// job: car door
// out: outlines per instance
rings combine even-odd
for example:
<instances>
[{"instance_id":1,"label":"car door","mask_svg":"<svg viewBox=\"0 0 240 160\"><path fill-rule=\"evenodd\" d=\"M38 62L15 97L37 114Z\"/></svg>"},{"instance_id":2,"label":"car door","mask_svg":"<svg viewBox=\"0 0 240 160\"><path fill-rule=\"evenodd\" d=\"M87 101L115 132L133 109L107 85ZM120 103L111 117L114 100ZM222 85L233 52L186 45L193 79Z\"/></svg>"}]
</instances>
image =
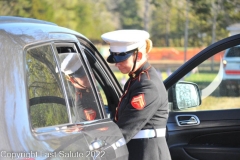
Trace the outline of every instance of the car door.
<instances>
[{"instance_id":1,"label":"car door","mask_svg":"<svg viewBox=\"0 0 240 160\"><path fill-rule=\"evenodd\" d=\"M89 145L82 130L84 128L84 124L77 123L72 120L73 115L66 97L66 90L63 84L62 77L55 71L58 70L56 58L56 54L54 52L54 42L44 42L44 43L29 45L26 49L26 71L27 87L29 106L28 105L29 113L29 121L30 125L23 130L24 137L22 142L29 151L34 150L35 155L30 155L31 158L36 157L36 159L50 159L54 158L61 159L67 159L67 157L77 158L81 157L86 160L92 158L89 149ZM31 130L28 129L30 126Z\"/></svg>"},{"instance_id":2,"label":"car door","mask_svg":"<svg viewBox=\"0 0 240 160\"><path fill-rule=\"evenodd\" d=\"M229 64L222 64L225 50L240 44L240 35L235 35L219 41L207 47L185 63L169 76L164 82L165 86L169 93L169 101L170 107L169 118L167 124L167 140L172 159L175 160L226 160L230 159L235 160L240 159L240 101L239 94L240 92L239 79L229 79L230 83L226 86L225 80L222 75L226 73L224 69ZM181 107L177 106L176 95L177 91L175 90L176 84L185 83L185 81L192 82L198 86L200 99L199 104L195 107L192 105ZM233 74L239 74L240 67L240 63L235 63ZM188 95L182 94L182 96L186 101L190 97L198 97L198 95ZM232 54L240 55L237 52Z\"/></svg>"},{"instance_id":3,"label":"car door","mask_svg":"<svg viewBox=\"0 0 240 160\"><path fill-rule=\"evenodd\" d=\"M120 94L116 87L113 87L112 81L106 83L101 81L111 79L111 75L106 73L105 68L100 65L94 54L86 49L79 40L74 35L59 33L51 33L49 37L54 40L48 42L30 45L27 49L27 72L29 99L29 114L32 129L37 142L42 144L45 143L49 148L41 152L41 156L49 158L56 157L60 159L65 159L68 157L86 159L104 159L108 160L119 159L128 159L128 152L125 141L121 132L117 126L110 118L107 113L109 113L108 106L115 106L118 100L117 97ZM63 63L69 55L77 54L77 59L86 78L84 79L88 82L89 87L83 91L76 90L70 80L68 76L62 69ZM79 101L84 109L82 114L78 105ZM85 53L92 54L90 62ZM111 96L104 94L107 90ZM104 101L107 102L104 107ZM85 40L87 45L89 42ZM98 77L104 77L103 79Z\"/></svg>"},{"instance_id":4,"label":"car door","mask_svg":"<svg viewBox=\"0 0 240 160\"><path fill-rule=\"evenodd\" d=\"M86 128L86 138L93 148L96 144L100 144L103 152L101 152L105 154L103 158L112 159L128 159L128 152L125 141L120 130L117 126L112 120L114 117L117 105L119 101L119 98L122 94L122 89L110 68L109 67L94 45L86 39L82 37L77 37L79 44L78 42L79 49L81 53L80 55L82 59L84 64L88 69L89 73L92 77L91 80L97 94L96 96L101 100L102 107L103 111L103 118L96 124L97 128L94 129L92 125Z\"/></svg>"}]
</instances>

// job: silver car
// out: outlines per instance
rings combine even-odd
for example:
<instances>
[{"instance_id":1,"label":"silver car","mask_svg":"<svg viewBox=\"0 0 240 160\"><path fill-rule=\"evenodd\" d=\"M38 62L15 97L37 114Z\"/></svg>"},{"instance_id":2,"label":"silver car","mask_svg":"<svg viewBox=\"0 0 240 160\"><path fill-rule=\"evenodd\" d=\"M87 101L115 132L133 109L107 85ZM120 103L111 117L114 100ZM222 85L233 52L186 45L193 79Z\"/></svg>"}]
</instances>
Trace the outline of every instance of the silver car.
<instances>
[{"instance_id":1,"label":"silver car","mask_svg":"<svg viewBox=\"0 0 240 160\"><path fill-rule=\"evenodd\" d=\"M111 69L92 42L83 35L79 33L52 23L34 19L6 16L0 16L0 71L1 75L0 82L0 159L34 160L55 159L112 160L128 160L127 146L120 129L112 120L115 115L116 108L123 91ZM231 94L232 88L223 88L224 77L223 73L222 52L232 47L240 45L240 34L219 41L207 47L189 60L172 73L164 82L169 98L169 116L166 128L166 137L172 160L194 160L198 159L211 160L215 159L220 160L240 160L240 98L236 96L222 96L220 91L225 90ZM70 60L74 60L74 66L76 70L73 75L67 65ZM75 72L81 79L81 88L76 88L74 84L79 82L75 76ZM235 88L238 93L239 88Z\"/></svg>"},{"instance_id":2,"label":"silver car","mask_svg":"<svg viewBox=\"0 0 240 160\"><path fill-rule=\"evenodd\" d=\"M122 134L116 124L109 117L109 111L105 109L106 104L110 110L115 107L121 92L120 87L112 83L115 79L111 73L106 71L107 66L102 62L104 61L92 43L84 36L74 31L60 27L52 23L33 19L10 17L0 17L0 51L1 66L0 68L2 77L0 80L1 89L0 96L1 109L0 126L0 137L1 143L0 147L1 155L1 159L22 159L26 158L39 159L106 159L110 160L117 159L128 159L128 152L125 141ZM78 63L82 65L82 71L86 76L85 81L90 85L86 91L92 94L86 94L84 104L81 104L84 108L82 115L76 105L75 89L65 75L61 71L61 63L66 54L78 54ZM102 97L102 92L106 93L107 97Z\"/></svg>"},{"instance_id":3,"label":"silver car","mask_svg":"<svg viewBox=\"0 0 240 160\"><path fill-rule=\"evenodd\" d=\"M238 45L227 49L224 53L223 60L223 80L221 94L223 96L239 96L240 94L238 91L240 87L240 46ZM230 91L232 92L229 92Z\"/></svg>"}]
</instances>

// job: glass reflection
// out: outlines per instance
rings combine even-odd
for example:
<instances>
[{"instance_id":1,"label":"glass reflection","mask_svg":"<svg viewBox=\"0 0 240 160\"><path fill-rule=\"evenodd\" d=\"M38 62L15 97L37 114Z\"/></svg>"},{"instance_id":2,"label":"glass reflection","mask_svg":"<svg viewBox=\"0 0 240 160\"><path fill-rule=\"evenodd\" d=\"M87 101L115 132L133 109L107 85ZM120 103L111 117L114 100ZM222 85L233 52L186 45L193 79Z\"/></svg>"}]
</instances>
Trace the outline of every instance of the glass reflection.
<instances>
[{"instance_id":1,"label":"glass reflection","mask_svg":"<svg viewBox=\"0 0 240 160\"><path fill-rule=\"evenodd\" d=\"M62 90L61 83L59 77L55 71L56 62L54 56L53 52L50 45L46 45L48 46L43 46L36 48L31 49L27 51L26 59L27 65L28 90L29 100L30 108L29 106L31 122L33 128L43 127L56 125L60 124L69 123L67 109L65 103L64 95Z\"/></svg>"},{"instance_id":2,"label":"glass reflection","mask_svg":"<svg viewBox=\"0 0 240 160\"><path fill-rule=\"evenodd\" d=\"M198 97L198 96L195 86L191 84L183 84L180 83L176 84L176 97L179 110L180 109L188 108L190 107L194 107L199 105L198 102L199 102Z\"/></svg>"}]
</instances>

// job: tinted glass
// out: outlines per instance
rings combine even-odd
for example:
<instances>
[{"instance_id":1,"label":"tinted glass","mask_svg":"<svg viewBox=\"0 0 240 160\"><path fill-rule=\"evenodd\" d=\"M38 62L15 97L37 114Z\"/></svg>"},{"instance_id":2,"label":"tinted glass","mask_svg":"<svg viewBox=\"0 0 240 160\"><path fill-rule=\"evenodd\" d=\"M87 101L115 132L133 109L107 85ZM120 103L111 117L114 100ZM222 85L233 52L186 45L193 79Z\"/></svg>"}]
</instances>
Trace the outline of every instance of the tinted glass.
<instances>
[{"instance_id":1,"label":"tinted glass","mask_svg":"<svg viewBox=\"0 0 240 160\"><path fill-rule=\"evenodd\" d=\"M230 48L227 53L226 56L227 57L240 57L240 46L236 46L231 48Z\"/></svg>"},{"instance_id":2,"label":"tinted glass","mask_svg":"<svg viewBox=\"0 0 240 160\"><path fill-rule=\"evenodd\" d=\"M98 103L90 78L95 82L93 75L89 76L85 69L84 64L80 58L79 53L77 53L76 48L74 44L56 44L58 53L60 68L61 72L57 72L62 74L64 78L64 83L66 86L67 94L70 106L72 118L73 122L81 122L94 120L102 118L101 117L101 109Z\"/></svg>"},{"instance_id":3,"label":"tinted glass","mask_svg":"<svg viewBox=\"0 0 240 160\"><path fill-rule=\"evenodd\" d=\"M30 113L31 121L33 128L38 127L52 126L60 124L69 123L68 113L66 108L64 96L59 77L55 70L56 68L56 63L52 49L50 45L46 45L48 46L43 46L28 50L26 57L27 66L28 94L29 92Z\"/></svg>"}]
</instances>

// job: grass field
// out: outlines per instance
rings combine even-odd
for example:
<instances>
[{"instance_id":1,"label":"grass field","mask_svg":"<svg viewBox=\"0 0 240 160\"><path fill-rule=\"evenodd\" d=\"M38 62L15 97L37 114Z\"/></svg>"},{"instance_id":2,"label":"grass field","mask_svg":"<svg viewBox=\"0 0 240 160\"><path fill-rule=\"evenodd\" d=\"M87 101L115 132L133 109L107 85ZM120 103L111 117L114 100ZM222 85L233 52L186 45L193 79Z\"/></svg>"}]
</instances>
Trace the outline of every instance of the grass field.
<instances>
[{"instance_id":1,"label":"grass field","mask_svg":"<svg viewBox=\"0 0 240 160\"><path fill-rule=\"evenodd\" d=\"M184 110L187 111L191 111L210 110L214 110L233 109L240 108L240 98L238 97L220 97L210 96L202 100L202 104L200 106L193 108ZM195 83L202 86L198 86L201 88L206 88L201 84L207 85L213 81L217 74L218 73L197 73L193 74L190 74L185 77L184 76L184 81L194 82ZM118 72L114 72L115 75L122 86L123 86L124 82L124 80L126 80L128 79L128 75L123 75L122 73ZM161 75L163 79L163 80L167 78L167 74L166 72L162 72Z\"/></svg>"},{"instance_id":2,"label":"grass field","mask_svg":"<svg viewBox=\"0 0 240 160\"><path fill-rule=\"evenodd\" d=\"M186 81L195 82L210 82L215 78L217 74L215 73L197 73L193 74L190 74L184 77L185 82ZM129 78L128 75L125 74L125 75L120 72L114 72L115 75L119 82L121 83L122 78L123 79L127 79ZM164 81L168 76L169 75L165 72L161 72L161 76Z\"/></svg>"},{"instance_id":3,"label":"grass field","mask_svg":"<svg viewBox=\"0 0 240 160\"><path fill-rule=\"evenodd\" d=\"M210 82L208 83L212 82L217 75L216 73L194 73L196 74L192 74L190 75L185 77L185 81L196 82L194 83L201 82Z\"/></svg>"},{"instance_id":4,"label":"grass field","mask_svg":"<svg viewBox=\"0 0 240 160\"><path fill-rule=\"evenodd\" d=\"M231 109L235 109L240 108L239 103L240 105L240 98L238 97L224 97L218 98L220 97L214 97L210 96L202 100L202 104L200 106L184 110L187 111L195 111L212 110L218 110Z\"/></svg>"}]
</instances>

